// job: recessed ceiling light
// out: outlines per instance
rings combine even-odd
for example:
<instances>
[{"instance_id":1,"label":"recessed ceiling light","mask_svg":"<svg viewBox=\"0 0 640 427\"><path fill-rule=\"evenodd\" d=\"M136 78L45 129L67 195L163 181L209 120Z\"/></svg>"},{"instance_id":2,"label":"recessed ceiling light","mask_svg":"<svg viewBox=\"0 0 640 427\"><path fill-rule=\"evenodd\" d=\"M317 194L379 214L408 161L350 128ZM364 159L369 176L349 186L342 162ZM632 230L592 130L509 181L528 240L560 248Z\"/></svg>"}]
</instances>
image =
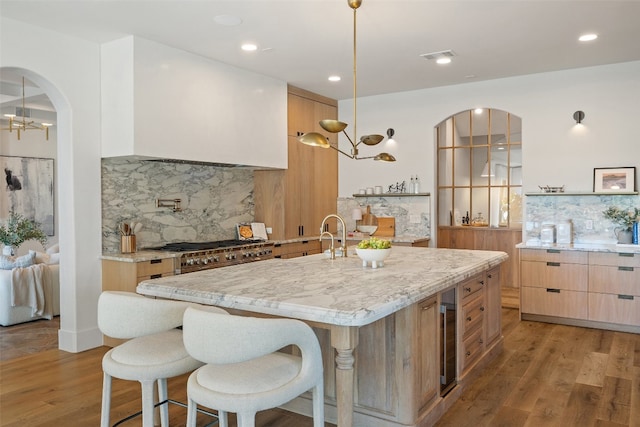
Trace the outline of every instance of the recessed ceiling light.
<instances>
[{"instance_id":1,"label":"recessed ceiling light","mask_svg":"<svg viewBox=\"0 0 640 427\"><path fill-rule=\"evenodd\" d=\"M449 64L451 61L452 60L448 57L444 57L436 60L437 63L442 65L445 64Z\"/></svg>"},{"instance_id":2,"label":"recessed ceiling light","mask_svg":"<svg viewBox=\"0 0 640 427\"><path fill-rule=\"evenodd\" d=\"M591 33L593 34L584 34L579 37L579 41L585 42L586 41L590 41L594 40L598 38L598 36L599 35Z\"/></svg>"},{"instance_id":3,"label":"recessed ceiling light","mask_svg":"<svg viewBox=\"0 0 640 427\"><path fill-rule=\"evenodd\" d=\"M248 51L248 52L257 50L257 45L250 43L246 43L242 45L241 48L244 51Z\"/></svg>"},{"instance_id":4,"label":"recessed ceiling light","mask_svg":"<svg viewBox=\"0 0 640 427\"><path fill-rule=\"evenodd\" d=\"M242 19L236 16L230 15L218 15L214 17L214 22L220 25L229 26L234 26L238 25L242 23Z\"/></svg>"},{"instance_id":5,"label":"recessed ceiling light","mask_svg":"<svg viewBox=\"0 0 640 427\"><path fill-rule=\"evenodd\" d=\"M483 111L483 109L481 108L477 108L474 110L475 114L481 114Z\"/></svg>"},{"instance_id":6,"label":"recessed ceiling light","mask_svg":"<svg viewBox=\"0 0 640 427\"><path fill-rule=\"evenodd\" d=\"M341 77L336 75L333 75L328 77L328 80L332 82L336 82L341 80Z\"/></svg>"}]
</instances>

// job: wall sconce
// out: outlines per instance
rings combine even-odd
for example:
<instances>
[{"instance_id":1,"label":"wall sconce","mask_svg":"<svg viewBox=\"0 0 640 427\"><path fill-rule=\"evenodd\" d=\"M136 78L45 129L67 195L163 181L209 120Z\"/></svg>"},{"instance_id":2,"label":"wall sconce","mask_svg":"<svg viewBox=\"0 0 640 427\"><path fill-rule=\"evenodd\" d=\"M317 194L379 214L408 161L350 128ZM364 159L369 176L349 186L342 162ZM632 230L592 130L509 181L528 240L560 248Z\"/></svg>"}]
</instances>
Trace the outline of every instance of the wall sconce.
<instances>
[{"instance_id":1,"label":"wall sconce","mask_svg":"<svg viewBox=\"0 0 640 427\"><path fill-rule=\"evenodd\" d=\"M585 118L585 114L584 112L579 110L580 111L576 111L573 115L573 117L577 124L581 124L582 120Z\"/></svg>"},{"instance_id":2,"label":"wall sconce","mask_svg":"<svg viewBox=\"0 0 640 427\"><path fill-rule=\"evenodd\" d=\"M395 132L393 128L389 128L386 133L388 137L388 141L387 142L393 143L397 142L393 139L393 135L395 134Z\"/></svg>"}]
</instances>

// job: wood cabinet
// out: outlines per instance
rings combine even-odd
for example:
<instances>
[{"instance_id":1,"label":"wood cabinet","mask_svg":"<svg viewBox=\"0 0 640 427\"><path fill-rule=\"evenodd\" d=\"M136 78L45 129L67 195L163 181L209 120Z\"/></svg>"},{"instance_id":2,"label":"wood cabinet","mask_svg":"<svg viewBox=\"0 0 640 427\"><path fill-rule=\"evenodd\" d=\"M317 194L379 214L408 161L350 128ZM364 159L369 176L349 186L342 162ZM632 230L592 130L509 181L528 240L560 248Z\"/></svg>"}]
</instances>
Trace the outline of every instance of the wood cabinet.
<instances>
[{"instance_id":1,"label":"wood cabinet","mask_svg":"<svg viewBox=\"0 0 640 427\"><path fill-rule=\"evenodd\" d=\"M640 326L640 254L624 253L589 253L589 285L588 304L589 320L634 326Z\"/></svg>"},{"instance_id":2,"label":"wood cabinet","mask_svg":"<svg viewBox=\"0 0 640 427\"><path fill-rule=\"evenodd\" d=\"M133 261L121 261L105 259L102 260L102 291L115 291L136 292L136 288L139 283L145 280L167 276L171 276L175 274L175 258L164 258L141 261L137 262ZM114 347L124 341L105 336L103 344Z\"/></svg>"},{"instance_id":3,"label":"wood cabinet","mask_svg":"<svg viewBox=\"0 0 640 427\"><path fill-rule=\"evenodd\" d=\"M521 300L521 315L523 319L540 320L591 327L636 332L640 332L640 254L596 252L550 249L521 249L521 275L522 279Z\"/></svg>"},{"instance_id":4,"label":"wood cabinet","mask_svg":"<svg viewBox=\"0 0 640 427\"><path fill-rule=\"evenodd\" d=\"M491 349L501 336L500 266L483 273L476 275L459 284L458 294L460 294L458 327L459 333L458 339L459 349L459 372L463 373L469 370L485 353Z\"/></svg>"},{"instance_id":5,"label":"wood cabinet","mask_svg":"<svg viewBox=\"0 0 640 427\"><path fill-rule=\"evenodd\" d=\"M587 252L567 251L552 249L539 250L531 249L522 249L521 254L521 312L539 315L578 319L586 319L587 313L588 265L588 256Z\"/></svg>"},{"instance_id":6,"label":"wood cabinet","mask_svg":"<svg viewBox=\"0 0 640 427\"><path fill-rule=\"evenodd\" d=\"M418 398L419 408L424 408L437 397L440 389L439 364L439 350L438 333L439 321L438 298L435 296L426 299L418 303L418 311L417 315L418 327L417 333L418 339L418 359L422 362L417 365L418 372L417 377Z\"/></svg>"},{"instance_id":7,"label":"wood cabinet","mask_svg":"<svg viewBox=\"0 0 640 427\"><path fill-rule=\"evenodd\" d=\"M437 247L441 248L464 249L491 250L503 251L509 255L509 259L502 264L502 269L500 277L500 285L504 288L518 288L520 283L519 272L519 253L515 246L522 241L522 230L513 228L460 227L438 226Z\"/></svg>"},{"instance_id":8,"label":"wood cabinet","mask_svg":"<svg viewBox=\"0 0 640 427\"><path fill-rule=\"evenodd\" d=\"M326 215L337 212L338 178L338 164L337 151L329 148L323 149L302 144L296 138L302 134L315 131L327 136L328 140L336 147L338 137L321 129L318 123L322 119L337 118L337 102L333 100L290 86L288 96L288 170L267 170L255 171L254 178L255 219L272 228L271 239L286 239L319 236L321 222ZM336 221L330 220L328 231L337 232Z\"/></svg>"},{"instance_id":9,"label":"wood cabinet","mask_svg":"<svg viewBox=\"0 0 640 427\"><path fill-rule=\"evenodd\" d=\"M275 258L287 259L316 254L321 253L321 245L320 240L305 240L297 242L287 243L278 243L274 245L273 252Z\"/></svg>"}]
</instances>

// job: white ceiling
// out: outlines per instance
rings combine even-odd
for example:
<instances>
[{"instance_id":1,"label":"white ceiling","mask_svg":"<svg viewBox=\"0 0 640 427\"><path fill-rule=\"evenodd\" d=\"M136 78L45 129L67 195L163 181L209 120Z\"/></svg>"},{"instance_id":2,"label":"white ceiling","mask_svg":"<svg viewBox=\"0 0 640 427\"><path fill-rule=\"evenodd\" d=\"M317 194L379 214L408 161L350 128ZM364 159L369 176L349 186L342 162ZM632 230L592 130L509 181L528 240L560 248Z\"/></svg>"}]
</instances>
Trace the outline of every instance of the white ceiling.
<instances>
[{"instance_id":1,"label":"white ceiling","mask_svg":"<svg viewBox=\"0 0 640 427\"><path fill-rule=\"evenodd\" d=\"M494 1L472 0L364 0L357 12L358 97L442 86L573 68L640 60L640 0L615 1L559 0L512 0ZM0 14L5 17L100 43L132 34L282 80L299 87L336 99L347 99L353 96L353 13L345 0L74 0L0 0ZM452 62L444 67L423 59L420 54L449 50L456 52ZM5 108L12 103L4 92L8 85L3 82L17 79L4 71L1 76L0 108ZM214 23L214 16L232 15L243 19L239 26L226 26ZM576 38L586 32L596 32L600 37L595 41L581 44ZM258 51L250 53L240 51L240 44L248 41L257 43ZM342 81L332 84L326 78L333 73L342 76Z\"/></svg>"}]
</instances>

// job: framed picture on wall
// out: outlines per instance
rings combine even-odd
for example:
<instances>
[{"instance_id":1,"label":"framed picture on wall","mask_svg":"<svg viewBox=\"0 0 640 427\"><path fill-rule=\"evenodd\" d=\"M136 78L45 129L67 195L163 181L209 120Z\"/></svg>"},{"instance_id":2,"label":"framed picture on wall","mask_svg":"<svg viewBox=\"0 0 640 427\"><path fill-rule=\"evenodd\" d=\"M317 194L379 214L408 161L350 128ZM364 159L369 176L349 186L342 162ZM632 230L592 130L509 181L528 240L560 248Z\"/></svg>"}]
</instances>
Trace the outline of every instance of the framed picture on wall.
<instances>
[{"instance_id":1,"label":"framed picture on wall","mask_svg":"<svg viewBox=\"0 0 640 427\"><path fill-rule=\"evenodd\" d=\"M635 180L635 167L619 167L617 168L594 168L594 174L593 191L597 193L633 193L636 191Z\"/></svg>"},{"instance_id":2,"label":"framed picture on wall","mask_svg":"<svg viewBox=\"0 0 640 427\"><path fill-rule=\"evenodd\" d=\"M54 159L25 157L0 156L0 167L4 173L5 178L0 188L0 218L8 218L11 210L41 224L43 231L49 236L53 236L55 231L54 222Z\"/></svg>"}]
</instances>

